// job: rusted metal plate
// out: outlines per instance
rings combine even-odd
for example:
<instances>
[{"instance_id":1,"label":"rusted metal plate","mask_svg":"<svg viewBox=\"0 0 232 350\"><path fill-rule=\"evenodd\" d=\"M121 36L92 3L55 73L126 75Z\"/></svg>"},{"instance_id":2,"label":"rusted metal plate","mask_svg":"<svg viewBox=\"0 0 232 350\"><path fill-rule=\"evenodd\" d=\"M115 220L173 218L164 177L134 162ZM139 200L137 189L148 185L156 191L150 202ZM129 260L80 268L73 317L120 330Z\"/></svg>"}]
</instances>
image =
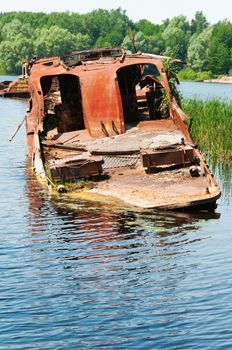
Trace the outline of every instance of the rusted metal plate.
<instances>
[{"instance_id":1,"label":"rusted metal plate","mask_svg":"<svg viewBox=\"0 0 232 350\"><path fill-rule=\"evenodd\" d=\"M101 174L102 172L102 162L100 159L99 161L93 160L88 160L82 159L84 160L71 161L66 163L62 165L55 165L50 167L51 176L53 180L74 180L78 178L84 177L97 176Z\"/></svg>"},{"instance_id":2,"label":"rusted metal plate","mask_svg":"<svg viewBox=\"0 0 232 350\"><path fill-rule=\"evenodd\" d=\"M192 147L188 146L176 146L178 147L163 149L155 150L151 149L143 150L141 153L141 158L143 167L148 169L149 170L155 167L161 166L164 165L179 164L183 164L183 165L188 162L193 162L194 158L194 150Z\"/></svg>"}]
</instances>

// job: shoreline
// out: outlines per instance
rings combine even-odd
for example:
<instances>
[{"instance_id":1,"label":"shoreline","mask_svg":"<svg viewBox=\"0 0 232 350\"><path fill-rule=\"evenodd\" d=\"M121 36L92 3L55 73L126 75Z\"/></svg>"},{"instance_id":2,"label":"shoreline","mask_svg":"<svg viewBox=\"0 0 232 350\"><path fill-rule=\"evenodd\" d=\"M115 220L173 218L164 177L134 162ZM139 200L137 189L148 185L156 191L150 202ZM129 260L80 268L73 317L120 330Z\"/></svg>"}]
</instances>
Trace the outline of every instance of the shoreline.
<instances>
[{"instance_id":1,"label":"shoreline","mask_svg":"<svg viewBox=\"0 0 232 350\"><path fill-rule=\"evenodd\" d=\"M232 76L224 76L220 78L211 79L203 80L203 82L208 83L218 83L231 84L232 82Z\"/></svg>"}]
</instances>

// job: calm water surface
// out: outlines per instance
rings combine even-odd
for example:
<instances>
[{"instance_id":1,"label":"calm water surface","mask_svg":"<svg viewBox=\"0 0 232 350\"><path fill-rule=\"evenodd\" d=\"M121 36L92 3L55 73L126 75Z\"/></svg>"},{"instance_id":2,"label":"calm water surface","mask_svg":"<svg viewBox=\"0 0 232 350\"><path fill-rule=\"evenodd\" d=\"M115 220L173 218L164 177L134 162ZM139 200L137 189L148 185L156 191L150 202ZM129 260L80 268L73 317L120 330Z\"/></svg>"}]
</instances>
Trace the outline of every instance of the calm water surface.
<instances>
[{"instance_id":1,"label":"calm water surface","mask_svg":"<svg viewBox=\"0 0 232 350\"><path fill-rule=\"evenodd\" d=\"M232 98L232 84L218 83L212 83L190 82L181 82L180 87L181 92L184 98L195 97L203 99L214 98L221 98L225 100L227 99L231 100Z\"/></svg>"},{"instance_id":2,"label":"calm water surface","mask_svg":"<svg viewBox=\"0 0 232 350\"><path fill-rule=\"evenodd\" d=\"M126 211L105 205L86 202L74 202L58 196L52 197L41 189L31 173L26 156L25 134L23 128L10 144L8 140L25 113L26 103L18 100L0 99L1 139L0 156L0 216L1 253L0 294L1 301L0 316L0 349L138 349L232 349L232 275L232 217L231 167L224 165L215 168L214 172L222 187L223 193L215 213L209 214L199 211L188 213L163 213Z\"/></svg>"}]
</instances>

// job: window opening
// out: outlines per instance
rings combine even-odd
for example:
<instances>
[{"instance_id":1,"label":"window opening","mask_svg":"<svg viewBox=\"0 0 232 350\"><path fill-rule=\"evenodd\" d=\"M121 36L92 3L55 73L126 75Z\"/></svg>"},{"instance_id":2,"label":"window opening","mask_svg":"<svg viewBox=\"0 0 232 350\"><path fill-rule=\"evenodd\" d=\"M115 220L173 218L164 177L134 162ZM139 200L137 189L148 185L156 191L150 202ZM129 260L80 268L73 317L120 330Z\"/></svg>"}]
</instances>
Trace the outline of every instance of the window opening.
<instances>
[{"instance_id":1,"label":"window opening","mask_svg":"<svg viewBox=\"0 0 232 350\"><path fill-rule=\"evenodd\" d=\"M141 65L136 65L124 67L118 70L117 77L123 106L124 120L125 123L136 123L140 121L161 119L168 117L167 113L164 113L162 107L167 99L166 96L165 90L162 83L160 74L156 66L152 64L145 64Z\"/></svg>"},{"instance_id":2,"label":"window opening","mask_svg":"<svg viewBox=\"0 0 232 350\"><path fill-rule=\"evenodd\" d=\"M41 85L44 98L44 109L45 113L44 124L44 129L46 133L50 132L57 133L62 133L71 131L80 130L84 129L84 122L82 106L82 99L81 95L80 82L78 77L71 75L60 75L56 76L52 76L44 77L41 80Z\"/></svg>"}]
</instances>

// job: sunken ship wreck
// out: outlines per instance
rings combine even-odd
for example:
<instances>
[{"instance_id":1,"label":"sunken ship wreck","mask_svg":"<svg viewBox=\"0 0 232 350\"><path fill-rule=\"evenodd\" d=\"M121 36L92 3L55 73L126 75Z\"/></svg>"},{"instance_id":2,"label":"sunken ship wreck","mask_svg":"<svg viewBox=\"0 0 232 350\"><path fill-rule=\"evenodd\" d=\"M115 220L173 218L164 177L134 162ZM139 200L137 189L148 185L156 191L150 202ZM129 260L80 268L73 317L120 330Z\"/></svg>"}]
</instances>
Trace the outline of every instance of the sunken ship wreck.
<instances>
[{"instance_id":1,"label":"sunken ship wreck","mask_svg":"<svg viewBox=\"0 0 232 350\"><path fill-rule=\"evenodd\" d=\"M34 170L49 187L61 192L72 191L75 187L66 184L74 184L83 179L90 179L93 186L82 188L74 191L111 197L130 205L145 208L154 208L171 209L205 205L212 206L220 196L220 189L201 152L193 143L184 121L187 117L181 109L172 93L170 83L165 68L165 59L161 56L142 53L132 54L120 48L75 52L59 57L36 59L26 65L30 93L29 112L26 122L28 153L32 160Z\"/></svg>"}]
</instances>

